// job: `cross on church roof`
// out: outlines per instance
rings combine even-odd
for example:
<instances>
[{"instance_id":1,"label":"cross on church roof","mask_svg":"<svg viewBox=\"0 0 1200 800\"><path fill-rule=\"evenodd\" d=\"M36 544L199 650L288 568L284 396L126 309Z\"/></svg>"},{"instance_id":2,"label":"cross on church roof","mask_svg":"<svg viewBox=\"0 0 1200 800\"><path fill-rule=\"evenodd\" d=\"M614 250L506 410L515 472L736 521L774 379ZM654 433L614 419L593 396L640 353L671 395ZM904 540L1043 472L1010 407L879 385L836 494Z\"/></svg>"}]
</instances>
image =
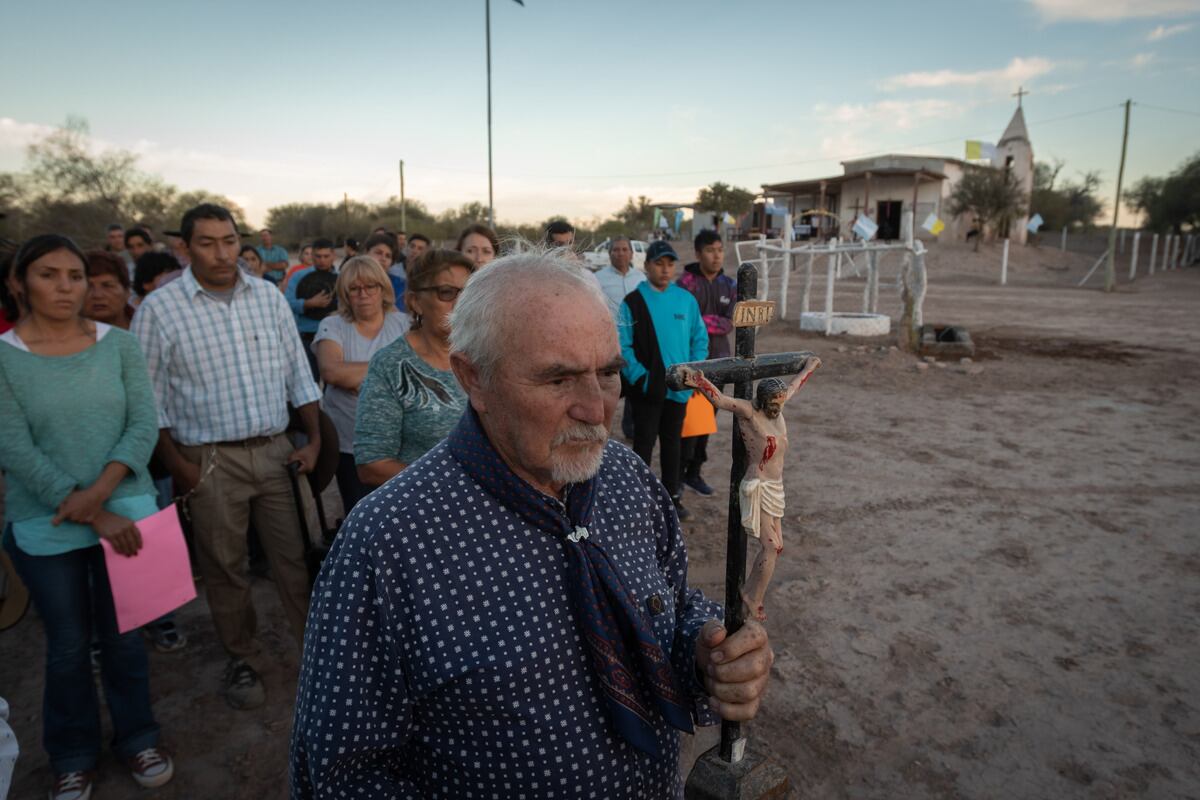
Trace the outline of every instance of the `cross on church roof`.
<instances>
[{"instance_id":1,"label":"cross on church roof","mask_svg":"<svg viewBox=\"0 0 1200 800\"><path fill-rule=\"evenodd\" d=\"M1028 95L1030 92L1023 90L1023 87L1019 86L1018 91L1012 95L1018 98L1018 107L1021 108L1022 104L1022 99L1024 95Z\"/></svg>"}]
</instances>

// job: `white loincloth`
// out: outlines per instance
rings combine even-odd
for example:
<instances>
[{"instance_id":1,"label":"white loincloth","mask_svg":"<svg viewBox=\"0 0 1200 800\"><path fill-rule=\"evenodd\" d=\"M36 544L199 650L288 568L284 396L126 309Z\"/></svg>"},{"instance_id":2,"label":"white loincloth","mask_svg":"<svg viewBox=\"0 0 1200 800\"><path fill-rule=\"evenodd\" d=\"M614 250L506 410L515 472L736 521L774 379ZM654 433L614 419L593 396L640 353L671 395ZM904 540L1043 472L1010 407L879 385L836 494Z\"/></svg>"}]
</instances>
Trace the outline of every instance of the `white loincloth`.
<instances>
[{"instance_id":1,"label":"white loincloth","mask_svg":"<svg viewBox=\"0 0 1200 800\"><path fill-rule=\"evenodd\" d=\"M780 480L759 479L744 479L740 485L741 523L748 535L758 538L761 514L764 510L768 515L782 519L785 508L784 483Z\"/></svg>"}]
</instances>

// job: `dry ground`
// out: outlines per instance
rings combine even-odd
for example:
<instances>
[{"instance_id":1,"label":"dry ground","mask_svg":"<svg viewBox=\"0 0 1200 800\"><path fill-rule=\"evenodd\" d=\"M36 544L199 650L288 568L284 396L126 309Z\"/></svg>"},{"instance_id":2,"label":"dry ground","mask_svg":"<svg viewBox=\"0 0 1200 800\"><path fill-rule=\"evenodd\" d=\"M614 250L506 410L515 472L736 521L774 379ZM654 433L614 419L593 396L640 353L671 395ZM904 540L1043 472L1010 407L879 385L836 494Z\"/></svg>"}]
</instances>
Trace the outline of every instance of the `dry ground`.
<instances>
[{"instance_id":1,"label":"dry ground","mask_svg":"<svg viewBox=\"0 0 1200 800\"><path fill-rule=\"evenodd\" d=\"M1200 270L1184 270L1143 278L1113 294L1072 288L1092 261L1054 251L1014 248L1009 287L997 287L999 250L938 245L931 256L927 322L965 324L980 345L976 375L957 363L918 370L914 357L889 348L896 336L867 343L799 334L793 321L776 321L760 337L760 351L812 349L826 364L787 409L792 439L784 552L767 601L777 660L765 710L752 728L806 798L1200 798L1200 370ZM269 581L254 588L266 630L263 666L272 700L264 710L229 711L217 693L223 659L201 600L180 614L192 643L180 655L151 655L156 711L178 759L178 778L154 797L284 798L286 753L297 658ZM34 614L1 636L0 683L23 747L12 798L41 797L50 775L38 744L42 646L40 623ZM687 495L696 522L685 525L694 582L718 596L722 589L725 492L709 500ZM146 797L106 755L98 798ZM706 476L717 485L728 472L729 419L722 415ZM839 283L838 308L857 311L862 283ZM898 315L897 293L884 283L883 310Z\"/></svg>"}]
</instances>

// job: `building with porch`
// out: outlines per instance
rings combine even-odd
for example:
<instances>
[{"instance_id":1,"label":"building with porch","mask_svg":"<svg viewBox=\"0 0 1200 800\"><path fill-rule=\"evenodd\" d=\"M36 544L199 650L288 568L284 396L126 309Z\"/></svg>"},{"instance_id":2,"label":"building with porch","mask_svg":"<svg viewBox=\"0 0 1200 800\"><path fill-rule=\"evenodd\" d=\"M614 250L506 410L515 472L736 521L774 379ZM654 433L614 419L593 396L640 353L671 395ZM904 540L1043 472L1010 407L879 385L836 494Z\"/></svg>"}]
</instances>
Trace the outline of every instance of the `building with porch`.
<instances>
[{"instance_id":1,"label":"building with porch","mask_svg":"<svg viewBox=\"0 0 1200 800\"><path fill-rule=\"evenodd\" d=\"M843 175L767 184L762 186L766 206L785 207L796 224L809 227L812 236L851 238L850 228L860 213L864 213L879 226L876 238L883 240L900 239L903 214L913 210L917 235L926 239L935 238L920 227L930 213L936 214L947 226L940 236L962 239L973 226L973 219L951 217L945 209L950 196L966 171L977 169L1008 169L1013 171L1027 199L1032 193L1033 154L1020 105L997 145L990 162L972 161L943 156L889 154L841 162ZM1010 236L1014 242L1024 243L1027 233L1023 216L1011 225Z\"/></svg>"}]
</instances>

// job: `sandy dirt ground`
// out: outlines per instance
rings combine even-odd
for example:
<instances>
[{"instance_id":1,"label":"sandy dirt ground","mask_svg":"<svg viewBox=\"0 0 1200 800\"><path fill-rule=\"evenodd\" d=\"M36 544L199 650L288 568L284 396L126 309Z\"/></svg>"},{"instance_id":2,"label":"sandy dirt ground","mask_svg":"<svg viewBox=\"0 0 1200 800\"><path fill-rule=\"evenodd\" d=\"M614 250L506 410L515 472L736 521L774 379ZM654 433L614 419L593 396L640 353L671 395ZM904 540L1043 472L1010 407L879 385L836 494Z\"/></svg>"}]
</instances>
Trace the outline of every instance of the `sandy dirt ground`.
<instances>
[{"instance_id":1,"label":"sandy dirt ground","mask_svg":"<svg viewBox=\"0 0 1200 800\"><path fill-rule=\"evenodd\" d=\"M750 733L789 773L798 798L1200 798L1200 270L1182 270L1122 284L1113 295L1074 287L1092 260L1047 249L1013 248L1009 287L998 287L999 249L937 245L931 255L927 322L966 325L980 348L973 362L927 365L895 347L896 335L868 341L800 334L794 320L777 320L760 334L759 351L812 350L825 364L786 410L792 444L782 559L767 597L768 626L777 656L767 700ZM285 798L286 755L298 658L269 580L254 585L266 646L260 660L271 698L265 709L231 712L218 694L223 658L201 599L179 614L191 643L181 654L151 655L155 709L178 763L176 781L153 794L158 798ZM0 637L0 691L8 700L23 749L11 798L41 798L51 777L39 742L43 636L34 613ZM721 597L731 425L722 414L705 476L720 489L714 498L684 495L694 519L685 525L693 583ZM97 798L147 798L107 753ZM884 262L880 309L897 318L896 262ZM837 308L860 311L862 281L851 278L838 284ZM688 747L692 756L715 741L710 729ZM792 276L792 315L798 308L798 281Z\"/></svg>"}]
</instances>

